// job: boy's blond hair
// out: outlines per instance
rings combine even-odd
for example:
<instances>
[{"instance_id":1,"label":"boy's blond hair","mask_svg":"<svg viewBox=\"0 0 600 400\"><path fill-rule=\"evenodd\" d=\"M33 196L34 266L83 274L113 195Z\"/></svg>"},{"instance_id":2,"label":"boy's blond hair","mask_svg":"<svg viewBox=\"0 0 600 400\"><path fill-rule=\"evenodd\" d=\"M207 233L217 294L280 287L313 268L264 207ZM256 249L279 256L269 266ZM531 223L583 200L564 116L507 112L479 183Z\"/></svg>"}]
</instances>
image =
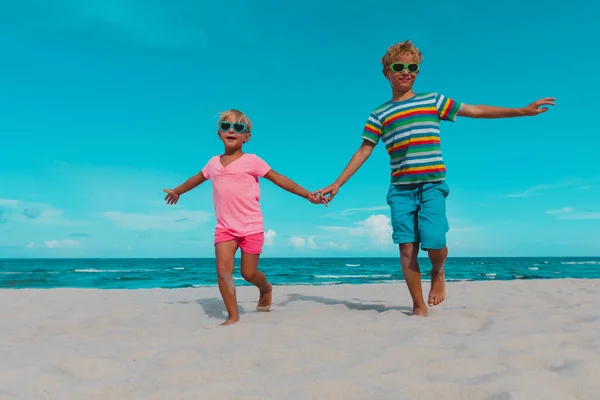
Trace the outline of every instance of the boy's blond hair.
<instances>
[{"instance_id":1,"label":"boy's blond hair","mask_svg":"<svg viewBox=\"0 0 600 400\"><path fill-rule=\"evenodd\" d=\"M405 54L412 55L416 63L420 64L422 59L422 54L419 50L410 40L406 40L406 41L395 44L388 48L387 52L385 54L381 59L381 62L384 69L397 60L398 56Z\"/></svg>"},{"instance_id":2,"label":"boy's blond hair","mask_svg":"<svg viewBox=\"0 0 600 400\"><path fill-rule=\"evenodd\" d=\"M239 122L243 122L246 126L250 133L252 129L252 123L248 117L242 112L236 109L231 109L223 112L220 115L218 123L224 121L233 122L231 123Z\"/></svg>"}]
</instances>

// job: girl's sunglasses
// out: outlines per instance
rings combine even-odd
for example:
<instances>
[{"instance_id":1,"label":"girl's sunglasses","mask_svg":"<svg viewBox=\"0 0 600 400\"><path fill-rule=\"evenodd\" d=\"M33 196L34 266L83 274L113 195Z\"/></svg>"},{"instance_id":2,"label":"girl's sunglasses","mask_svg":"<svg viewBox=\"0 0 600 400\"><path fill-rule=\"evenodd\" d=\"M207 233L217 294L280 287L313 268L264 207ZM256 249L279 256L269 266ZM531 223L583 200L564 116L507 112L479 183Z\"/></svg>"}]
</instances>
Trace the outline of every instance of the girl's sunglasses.
<instances>
[{"instance_id":1,"label":"girl's sunglasses","mask_svg":"<svg viewBox=\"0 0 600 400\"><path fill-rule=\"evenodd\" d=\"M225 121L221 121L219 124L219 130L223 132L227 132L231 130L233 127L233 129L237 134L241 134L248 131L246 124L242 122L239 122L233 123Z\"/></svg>"},{"instance_id":2,"label":"girl's sunglasses","mask_svg":"<svg viewBox=\"0 0 600 400\"><path fill-rule=\"evenodd\" d=\"M408 72L413 73L417 72L419 69L419 65L415 63L408 64L400 63L391 63L389 67L391 71L396 72L403 72L407 68Z\"/></svg>"}]
</instances>

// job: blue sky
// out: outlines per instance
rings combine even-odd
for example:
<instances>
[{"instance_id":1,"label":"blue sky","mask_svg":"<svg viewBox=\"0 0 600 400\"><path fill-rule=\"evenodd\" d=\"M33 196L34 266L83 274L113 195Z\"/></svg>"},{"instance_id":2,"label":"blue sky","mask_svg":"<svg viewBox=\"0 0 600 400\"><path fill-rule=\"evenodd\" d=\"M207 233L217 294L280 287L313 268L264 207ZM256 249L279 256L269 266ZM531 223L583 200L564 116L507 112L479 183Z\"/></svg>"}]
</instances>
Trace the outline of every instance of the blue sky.
<instances>
[{"instance_id":1,"label":"blue sky","mask_svg":"<svg viewBox=\"0 0 600 400\"><path fill-rule=\"evenodd\" d=\"M313 191L335 180L359 144L363 124L373 108L389 99L390 90L380 71L379 59L390 45L409 38L425 53L416 91L438 91L461 102L520 107L546 95L558 98L556 107L542 116L524 119L475 121L463 119L442 125L442 143L451 193L448 199L450 256L580 256L600 254L600 172L597 167L598 129L582 109L593 114L598 90L596 49L600 34L589 30L598 7L582 1L564 3L445 1L428 2L366 1L228 1L225 7L217 2L117 0L57 0L50 2L0 0L0 257L197 257L213 256L212 237L214 222L211 187L208 183L183 197L177 207L165 206L161 190L181 183L222 150L215 131L217 112L230 108L244 109L254 123L253 138L245 150L263 157L274 169ZM389 212L384 201L389 182L388 155L379 147L328 208L311 204L263 181L261 201L269 234L264 256L395 256L398 250L390 241Z\"/></svg>"}]
</instances>

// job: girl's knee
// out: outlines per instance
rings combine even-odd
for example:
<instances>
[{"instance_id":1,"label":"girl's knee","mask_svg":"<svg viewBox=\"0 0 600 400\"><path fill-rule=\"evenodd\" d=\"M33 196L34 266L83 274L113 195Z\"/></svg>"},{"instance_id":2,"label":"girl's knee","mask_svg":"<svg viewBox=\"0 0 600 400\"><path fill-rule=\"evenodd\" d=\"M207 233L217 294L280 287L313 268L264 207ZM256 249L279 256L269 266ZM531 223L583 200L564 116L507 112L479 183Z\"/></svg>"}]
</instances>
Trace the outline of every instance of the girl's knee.
<instances>
[{"instance_id":1,"label":"girl's knee","mask_svg":"<svg viewBox=\"0 0 600 400\"><path fill-rule=\"evenodd\" d=\"M257 271L242 271L241 274L242 276L246 281L251 283L254 279L256 276Z\"/></svg>"},{"instance_id":2,"label":"girl's knee","mask_svg":"<svg viewBox=\"0 0 600 400\"><path fill-rule=\"evenodd\" d=\"M233 272L229 265L225 264L217 263L217 274L219 277L223 279L232 277Z\"/></svg>"}]
</instances>

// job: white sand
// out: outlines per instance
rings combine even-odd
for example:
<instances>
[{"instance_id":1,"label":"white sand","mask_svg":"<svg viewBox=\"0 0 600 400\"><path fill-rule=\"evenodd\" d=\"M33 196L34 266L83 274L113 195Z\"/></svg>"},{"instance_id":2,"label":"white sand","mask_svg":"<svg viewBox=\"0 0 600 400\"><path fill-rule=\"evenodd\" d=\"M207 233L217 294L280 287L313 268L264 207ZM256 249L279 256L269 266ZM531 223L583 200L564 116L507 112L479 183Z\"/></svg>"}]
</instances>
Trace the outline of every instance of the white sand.
<instances>
[{"instance_id":1,"label":"white sand","mask_svg":"<svg viewBox=\"0 0 600 400\"><path fill-rule=\"evenodd\" d=\"M548 281L476 282L449 283L447 302L430 312L430 318L407 317L409 300L405 284L320 287L299 286L275 288L275 312L255 313L256 289L248 287L238 288L238 297L245 314L236 326L215 328L222 320L224 309L216 288L167 290L115 291L59 289L53 290L0 290L0 399L103 399L136 399L262 399L337 399L410 399L563 400L600 398L600 280L554 280Z\"/></svg>"}]
</instances>

